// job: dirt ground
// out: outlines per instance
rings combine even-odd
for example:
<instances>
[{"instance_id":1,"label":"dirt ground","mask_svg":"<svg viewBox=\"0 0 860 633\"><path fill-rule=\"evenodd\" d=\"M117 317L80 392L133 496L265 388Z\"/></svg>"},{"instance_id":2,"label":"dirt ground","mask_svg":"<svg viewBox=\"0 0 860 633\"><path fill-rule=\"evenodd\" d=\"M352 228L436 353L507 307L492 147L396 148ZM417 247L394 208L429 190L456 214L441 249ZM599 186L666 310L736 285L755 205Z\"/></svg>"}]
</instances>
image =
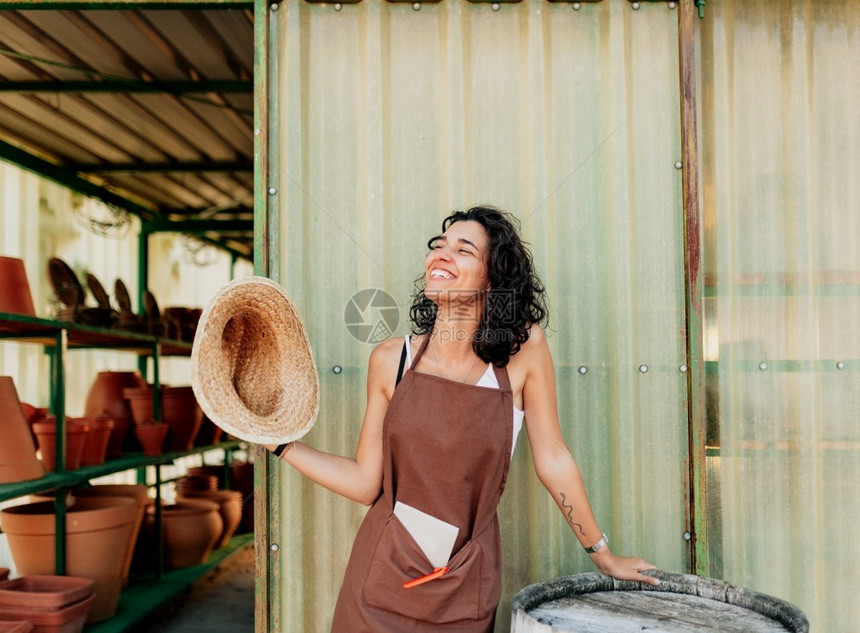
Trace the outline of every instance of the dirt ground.
<instances>
[{"instance_id":1,"label":"dirt ground","mask_svg":"<svg viewBox=\"0 0 860 633\"><path fill-rule=\"evenodd\" d=\"M237 551L210 573L196 582L188 594L180 598L168 609L162 613L145 629L146 633L254 633L254 548L250 545Z\"/></svg>"}]
</instances>

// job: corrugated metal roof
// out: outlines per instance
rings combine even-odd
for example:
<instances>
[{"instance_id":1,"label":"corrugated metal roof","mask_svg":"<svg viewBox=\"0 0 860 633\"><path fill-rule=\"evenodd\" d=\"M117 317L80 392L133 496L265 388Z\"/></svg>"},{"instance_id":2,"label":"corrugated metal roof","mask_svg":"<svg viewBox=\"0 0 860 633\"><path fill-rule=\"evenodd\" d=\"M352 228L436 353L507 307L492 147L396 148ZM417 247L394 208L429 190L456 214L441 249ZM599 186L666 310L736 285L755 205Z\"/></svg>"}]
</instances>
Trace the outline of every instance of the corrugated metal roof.
<instances>
[{"instance_id":1,"label":"corrugated metal roof","mask_svg":"<svg viewBox=\"0 0 860 633\"><path fill-rule=\"evenodd\" d=\"M200 220L206 224L182 223L183 230L210 228L204 235L247 257L253 253L253 10L235 7L199 9L192 4L183 9L153 10L144 8L107 10L0 10L0 157L66 182L82 179L96 186L89 194L105 191L115 203L163 226L161 221Z\"/></svg>"}]
</instances>

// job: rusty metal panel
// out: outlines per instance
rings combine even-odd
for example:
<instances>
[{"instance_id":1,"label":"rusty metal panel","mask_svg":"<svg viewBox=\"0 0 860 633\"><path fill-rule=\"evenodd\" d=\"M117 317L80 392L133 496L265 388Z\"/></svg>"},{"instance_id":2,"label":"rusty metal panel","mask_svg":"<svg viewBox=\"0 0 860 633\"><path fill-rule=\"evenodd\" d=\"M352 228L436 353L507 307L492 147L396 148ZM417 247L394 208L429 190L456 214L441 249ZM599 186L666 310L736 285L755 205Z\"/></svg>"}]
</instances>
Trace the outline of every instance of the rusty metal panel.
<instances>
[{"instance_id":1,"label":"rusty metal panel","mask_svg":"<svg viewBox=\"0 0 860 633\"><path fill-rule=\"evenodd\" d=\"M594 509L616 552L639 553L666 569L687 569L688 432L684 281L684 217L682 208L678 14L663 3L634 8L623 0L586 4L574 12L568 5L531 1L498 6L457 1L420 5L366 2L339 7L287 0L271 11L280 39L273 47L279 105L273 114L281 130L270 156L276 171L280 280L294 296L305 319L321 375L321 419L306 442L317 448L352 456L363 412L367 359L374 341L346 327L344 311L354 294L368 288L384 290L401 310L393 334L404 335L413 279L420 274L426 242L450 210L488 202L518 215L551 300L550 344L555 359L563 433L583 472ZM280 488L280 631L327 631L354 533L365 511L282 468L274 475ZM532 471L525 432L520 437L501 511L506 574L497 630L507 630L511 595L528 582L589 569L591 565Z\"/></svg>"},{"instance_id":2,"label":"rusty metal panel","mask_svg":"<svg viewBox=\"0 0 860 633\"><path fill-rule=\"evenodd\" d=\"M860 514L856 483L860 478L860 433L857 421L860 376L860 184L855 176L860 152L860 71L860 3L854 0L832 2L736 1L708 3L709 18L701 23L702 162L704 241L706 283L705 348L707 353L709 554L712 575L793 601L808 614L812 630L843 633L856 630L860 609L851 589L860 581L860 542L855 535Z\"/></svg>"}]
</instances>

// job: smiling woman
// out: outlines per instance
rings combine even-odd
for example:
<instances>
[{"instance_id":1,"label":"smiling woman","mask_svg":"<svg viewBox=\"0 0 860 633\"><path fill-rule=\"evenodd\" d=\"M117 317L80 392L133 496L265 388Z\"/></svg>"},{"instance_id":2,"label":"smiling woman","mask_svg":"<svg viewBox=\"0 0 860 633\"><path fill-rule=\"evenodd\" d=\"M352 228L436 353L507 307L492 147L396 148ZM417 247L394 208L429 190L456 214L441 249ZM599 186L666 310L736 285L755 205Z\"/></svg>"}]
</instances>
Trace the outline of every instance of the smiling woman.
<instances>
[{"instance_id":1,"label":"smiling woman","mask_svg":"<svg viewBox=\"0 0 860 633\"><path fill-rule=\"evenodd\" d=\"M641 559L612 554L592 512L577 465L564 444L558 416L552 358L541 326L547 319L544 292L514 221L508 214L490 207L476 207L445 218L441 234L429 240L424 274L415 282L419 291L410 311L414 335L386 340L371 352L367 382L367 406L355 458L333 455L297 442L269 449L308 478L348 498L371 505L356 537L333 618L332 632L341 633L456 630L465 633L487 633L493 629L501 590L501 543L497 509L507 477L512 449L520 428L525 424L537 475L552 496L577 539L600 571L617 578L657 584L657 579L641 572L655 568ZM440 556L438 547L426 547L444 536L447 544Z\"/></svg>"}]
</instances>

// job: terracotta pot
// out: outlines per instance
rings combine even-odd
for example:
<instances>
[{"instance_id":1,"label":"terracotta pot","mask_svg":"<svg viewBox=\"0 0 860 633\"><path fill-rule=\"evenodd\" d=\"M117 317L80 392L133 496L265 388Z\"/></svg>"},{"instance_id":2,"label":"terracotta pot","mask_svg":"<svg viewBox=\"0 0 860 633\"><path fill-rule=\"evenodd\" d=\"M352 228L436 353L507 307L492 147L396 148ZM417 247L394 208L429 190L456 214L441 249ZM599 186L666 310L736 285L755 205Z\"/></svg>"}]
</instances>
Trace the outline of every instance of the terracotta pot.
<instances>
[{"instance_id":1,"label":"terracotta pot","mask_svg":"<svg viewBox=\"0 0 860 633\"><path fill-rule=\"evenodd\" d=\"M122 573L130 541L139 512L136 500L126 497L78 497L66 511L66 570L68 574L94 580L95 599L86 621L96 623L114 615L119 600L122 583ZM55 504L51 502L39 502L0 510L0 525L6 534L16 569L22 575L42 574L49 575L55 571Z\"/></svg>"},{"instance_id":2,"label":"terracotta pot","mask_svg":"<svg viewBox=\"0 0 860 633\"><path fill-rule=\"evenodd\" d=\"M108 446L106 456L107 460L122 456L123 449L130 450L133 446L133 436L131 432L131 412L123 394L123 389L127 387L134 387L146 385L139 372L133 371L122 371L116 372L106 371L98 373L88 393L84 410L85 417L96 417L104 415L114 420L114 426Z\"/></svg>"},{"instance_id":3,"label":"terracotta pot","mask_svg":"<svg viewBox=\"0 0 860 633\"><path fill-rule=\"evenodd\" d=\"M23 260L11 257L0 256L0 312L20 314L35 317L35 310Z\"/></svg>"},{"instance_id":4,"label":"terracotta pot","mask_svg":"<svg viewBox=\"0 0 860 633\"><path fill-rule=\"evenodd\" d=\"M85 418L86 423L90 429L85 442L80 462L81 466L89 466L103 464L106 458L106 453L111 434L114 427L114 422L111 418L103 416L99 416L95 418Z\"/></svg>"},{"instance_id":5,"label":"terracotta pot","mask_svg":"<svg viewBox=\"0 0 860 633\"><path fill-rule=\"evenodd\" d=\"M0 483L8 483L35 479L44 476L46 470L37 458L33 436L20 403L12 378L7 376L0 376L0 435L4 439L0 443Z\"/></svg>"},{"instance_id":6,"label":"terracotta pot","mask_svg":"<svg viewBox=\"0 0 860 633\"><path fill-rule=\"evenodd\" d=\"M81 419L67 418L66 423L66 471L75 470L80 467L83 451L90 428L81 422ZM55 471L56 457L56 423L52 415L32 425L33 431L36 435L43 465L46 471L51 472Z\"/></svg>"},{"instance_id":7,"label":"terracotta pot","mask_svg":"<svg viewBox=\"0 0 860 633\"><path fill-rule=\"evenodd\" d=\"M96 603L96 597L92 595L87 598L69 605L63 608L54 610L45 610L37 608L21 607L0 607L0 618L11 619L15 618L31 623L32 629L21 629L25 631L30 630L36 633L81 633L91 611ZM11 629L15 632L19 629Z\"/></svg>"},{"instance_id":8,"label":"terracotta pot","mask_svg":"<svg viewBox=\"0 0 860 633\"><path fill-rule=\"evenodd\" d=\"M201 465L203 466L189 467L185 475L189 477L202 476L215 476L217 481L216 489L225 489L224 480L225 482L225 472L228 467L223 465Z\"/></svg>"},{"instance_id":9,"label":"terracotta pot","mask_svg":"<svg viewBox=\"0 0 860 633\"><path fill-rule=\"evenodd\" d=\"M165 560L167 566L175 568L187 567L205 563L222 532L223 526L219 511L219 504L211 501L187 499L162 508L162 518ZM149 507L148 512L154 513L154 507Z\"/></svg>"},{"instance_id":10,"label":"terracotta pot","mask_svg":"<svg viewBox=\"0 0 860 633\"><path fill-rule=\"evenodd\" d=\"M217 490L217 477L213 475L207 475L187 475L178 479L174 482L174 486L178 494L182 494L203 491L213 491Z\"/></svg>"},{"instance_id":11,"label":"terracotta pot","mask_svg":"<svg viewBox=\"0 0 860 633\"><path fill-rule=\"evenodd\" d=\"M74 498L91 497L122 497L134 499L138 510L122 569L122 582L125 586L128 582L129 572L133 555L147 508L152 502L149 493L149 487L141 484L102 484L84 488L76 488L71 491Z\"/></svg>"},{"instance_id":12,"label":"terracotta pot","mask_svg":"<svg viewBox=\"0 0 860 633\"><path fill-rule=\"evenodd\" d=\"M30 633L34 627L33 623L25 620L0 620L0 633Z\"/></svg>"},{"instance_id":13,"label":"terracotta pot","mask_svg":"<svg viewBox=\"0 0 860 633\"><path fill-rule=\"evenodd\" d=\"M254 531L254 505L253 501L254 487L254 467L252 463L237 461L231 464L231 478L230 489L241 492L243 497L243 515L241 524L237 532L246 533Z\"/></svg>"},{"instance_id":14,"label":"terracotta pot","mask_svg":"<svg viewBox=\"0 0 860 633\"><path fill-rule=\"evenodd\" d=\"M242 494L236 491L217 490L215 491L205 491L191 492L179 495L178 500L184 500L189 499L193 500L200 499L219 503L219 513L223 525L221 533L215 545L215 549L225 546L238 528L242 518Z\"/></svg>"},{"instance_id":15,"label":"terracotta pot","mask_svg":"<svg viewBox=\"0 0 860 633\"><path fill-rule=\"evenodd\" d=\"M151 424L153 421L153 391L151 387L145 386L133 387L123 389L123 396L128 404L135 425L140 425Z\"/></svg>"},{"instance_id":16,"label":"terracotta pot","mask_svg":"<svg viewBox=\"0 0 860 633\"><path fill-rule=\"evenodd\" d=\"M38 407L21 401L21 407L26 419L29 424L31 424L49 415L50 411L49 407Z\"/></svg>"},{"instance_id":17,"label":"terracotta pot","mask_svg":"<svg viewBox=\"0 0 860 633\"><path fill-rule=\"evenodd\" d=\"M43 609L59 609L89 597L93 593L94 580L71 576L45 575L28 575L0 583L0 607L25 607Z\"/></svg>"},{"instance_id":18,"label":"terracotta pot","mask_svg":"<svg viewBox=\"0 0 860 633\"><path fill-rule=\"evenodd\" d=\"M196 400L191 386L167 387L162 389L162 421L170 427L166 443L166 452L181 452L190 450L194 445L194 441L200 429L203 418L203 413Z\"/></svg>"},{"instance_id":19,"label":"terracotta pot","mask_svg":"<svg viewBox=\"0 0 860 633\"><path fill-rule=\"evenodd\" d=\"M162 447L168 431L168 425L161 423L153 423L155 424L136 425L134 431L137 438L143 449L144 455L149 456L157 456L162 454Z\"/></svg>"},{"instance_id":20,"label":"terracotta pot","mask_svg":"<svg viewBox=\"0 0 860 633\"><path fill-rule=\"evenodd\" d=\"M204 415L203 418L200 429L195 439L194 446L210 446L218 443L223 435L223 430L212 422L208 417Z\"/></svg>"}]
</instances>

